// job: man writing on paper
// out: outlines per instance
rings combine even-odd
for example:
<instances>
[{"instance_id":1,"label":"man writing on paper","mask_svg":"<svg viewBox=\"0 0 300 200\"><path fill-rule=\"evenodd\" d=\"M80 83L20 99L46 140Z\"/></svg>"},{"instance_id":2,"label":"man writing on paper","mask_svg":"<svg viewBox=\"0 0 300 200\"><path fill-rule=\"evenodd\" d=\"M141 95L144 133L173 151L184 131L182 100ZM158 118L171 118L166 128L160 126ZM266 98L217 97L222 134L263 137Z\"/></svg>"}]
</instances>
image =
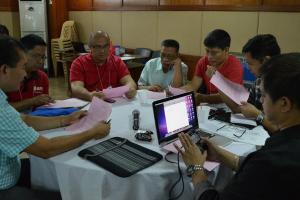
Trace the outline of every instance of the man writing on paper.
<instances>
[{"instance_id":1,"label":"man writing on paper","mask_svg":"<svg viewBox=\"0 0 300 200\"><path fill-rule=\"evenodd\" d=\"M5 93L8 97L8 101L16 110L21 111L30 110L35 107L54 102L54 101L49 95L49 82L47 74L43 71L45 58L46 58L46 44L44 40L39 36L32 34L24 36L20 41L27 50L27 62L25 68L27 74L21 84L19 90Z\"/></svg>"},{"instance_id":2,"label":"man writing on paper","mask_svg":"<svg viewBox=\"0 0 300 200\"><path fill-rule=\"evenodd\" d=\"M259 71L264 62L268 61L272 57L280 54L280 48L275 37L270 34L261 34L263 35L258 35L250 39L244 46L242 51L247 62L250 70L257 78L254 85L250 89L250 96L247 102L242 102L242 105L240 106L235 103L230 99L224 95L222 97L224 101L233 112L238 113L242 113L245 117L250 118L256 119L257 123L263 125L267 129L269 133L275 132L278 128L274 125L270 123L268 119L265 118L262 112L262 105L260 101L261 95L259 87L260 78L259 77Z\"/></svg>"},{"instance_id":3,"label":"man writing on paper","mask_svg":"<svg viewBox=\"0 0 300 200\"><path fill-rule=\"evenodd\" d=\"M300 164L300 93L294 91L297 91L300 83L300 53L292 53L273 57L261 67L261 100L264 112L271 123L277 124L279 129L266 140L265 145L255 152L251 153L246 157L241 157L229 152L206 139L202 139L207 144L208 150L202 153L197 146L191 140L189 134L183 134L179 136L183 148L176 147L182 156L185 163L188 167L187 172L192 177L192 181L195 187L195 194L194 199L203 200L256 200L260 199L269 200L277 200L288 199L288 196L293 197L299 196ZM235 175L223 189L219 191L213 188L207 179L207 175L203 169L203 165L206 159L213 160L221 162L230 168L236 171Z\"/></svg>"},{"instance_id":4,"label":"man writing on paper","mask_svg":"<svg viewBox=\"0 0 300 200\"><path fill-rule=\"evenodd\" d=\"M206 56L202 57L198 62L196 67L195 74L191 82L181 88L188 91L192 90L196 92L200 89L200 94L196 95L197 102L218 103L222 103L223 101L220 94L215 86L210 83L210 80L214 73L216 71L220 72L223 76L232 81L239 84L243 84L243 71L242 66L240 62L237 58L232 55L229 55L229 50L231 39L229 34L225 31L220 29L216 29L209 33L206 37L204 41L206 52Z\"/></svg>"},{"instance_id":5,"label":"man writing on paper","mask_svg":"<svg viewBox=\"0 0 300 200\"><path fill-rule=\"evenodd\" d=\"M136 85L134 81L130 75L127 67L125 63L118 57L109 53L110 39L107 33L102 31L98 31L91 34L89 40L89 46L91 50L91 53L81 56L74 60L71 66L70 73L70 78L72 93L73 96L81 99L90 101L95 96L101 98L106 98L102 91L104 89L126 85L129 87L129 91L125 94L129 98L133 98L136 94Z\"/></svg>"},{"instance_id":6,"label":"man writing on paper","mask_svg":"<svg viewBox=\"0 0 300 200\"><path fill-rule=\"evenodd\" d=\"M179 44L176 40L168 39L161 42L161 54L160 58L155 58L148 61L145 65L142 72L138 82L139 89L145 89L156 92L161 92L169 86L175 87L176 88L180 87L185 84L187 77L187 72L188 68L181 60L179 56Z\"/></svg>"},{"instance_id":7,"label":"man writing on paper","mask_svg":"<svg viewBox=\"0 0 300 200\"><path fill-rule=\"evenodd\" d=\"M8 36L0 36L0 105L1 109L0 114L0 200L23 199L37 199L44 200L48 199L54 200L61 199L59 193L55 192L35 190L30 188L30 168L28 159L23 159L20 162L19 155L22 151L46 159L75 148L92 139L97 139L105 137L109 133L110 127L109 123L99 122L92 128L86 131L73 135L62 136L49 139L39 135L38 131L56 128L68 125L73 123L86 115L86 112L80 111L67 116L53 117L35 117L26 115L22 115L7 103L7 97L4 92L14 91L18 89L22 80L26 74L25 67L27 60L24 48L20 42Z\"/></svg>"}]
</instances>

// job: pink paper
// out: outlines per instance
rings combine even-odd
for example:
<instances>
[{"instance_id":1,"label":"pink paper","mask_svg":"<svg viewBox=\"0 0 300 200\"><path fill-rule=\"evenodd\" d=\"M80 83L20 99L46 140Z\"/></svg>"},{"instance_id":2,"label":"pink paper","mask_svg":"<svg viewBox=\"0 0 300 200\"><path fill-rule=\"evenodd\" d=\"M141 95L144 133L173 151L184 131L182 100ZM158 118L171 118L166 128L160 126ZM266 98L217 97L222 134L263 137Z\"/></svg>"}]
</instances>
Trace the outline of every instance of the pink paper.
<instances>
[{"instance_id":1,"label":"pink paper","mask_svg":"<svg viewBox=\"0 0 300 200\"><path fill-rule=\"evenodd\" d=\"M174 147L174 143L178 145L177 146L181 147L182 146L180 140L177 140L173 142L162 147L163 149L177 154L178 152L176 148ZM221 163L210 161L205 161L204 166L203 166L206 170L211 171L217 167Z\"/></svg>"},{"instance_id":2,"label":"pink paper","mask_svg":"<svg viewBox=\"0 0 300 200\"><path fill-rule=\"evenodd\" d=\"M124 95L125 93L129 91L129 86L127 85L123 86L114 88L104 89L103 92L107 98L111 98L120 97Z\"/></svg>"},{"instance_id":3,"label":"pink paper","mask_svg":"<svg viewBox=\"0 0 300 200\"><path fill-rule=\"evenodd\" d=\"M240 106L242 101L247 101L249 97L249 93L244 87L244 86L233 82L229 80L220 73L217 70L216 72L212 77L210 81L213 84L221 91L225 94L236 103Z\"/></svg>"},{"instance_id":4,"label":"pink paper","mask_svg":"<svg viewBox=\"0 0 300 200\"><path fill-rule=\"evenodd\" d=\"M176 95L180 95L181 94L186 93L186 91L178 88L174 88L170 86L168 88L170 93L171 93L175 96Z\"/></svg>"},{"instance_id":5,"label":"pink paper","mask_svg":"<svg viewBox=\"0 0 300 200\"><path fill-rule=\"evenodd\" d=\"M83 118L78 122L71 125L66 128L66 130L71 132L72 133L77 133L82 132L88 130L94 126L97 123L101 121L106 121L109 117L112 111L112 109L111 104L107 103L100 99L96 97L94 97L89 108L87 116L86 116Z\"/></svg>"},{"instance_id":6,"label":"pink paper","mask_svg":"<svg viewBox=\"0 0 300 200\"><path fill-rule=\"evenodd\" d=\"M164 92L157 92L147 91L147 97L150 99L161 99L166 98L166 93Z\"/></svg>"},{"instance_id":7,"label":"pink paper","mask_svg":"<svg viewBox=\"0 0 300 200\"><path fill-rule=\"evenodd\" d=\"M68 98L70 99L62 100L56 100L55 103L51 103L43 106L41 107L52 108L64 108L77 107L75 108L83 107L89 103L87 102L79 99L73 98Z\"/></svg>"}]
</instances>

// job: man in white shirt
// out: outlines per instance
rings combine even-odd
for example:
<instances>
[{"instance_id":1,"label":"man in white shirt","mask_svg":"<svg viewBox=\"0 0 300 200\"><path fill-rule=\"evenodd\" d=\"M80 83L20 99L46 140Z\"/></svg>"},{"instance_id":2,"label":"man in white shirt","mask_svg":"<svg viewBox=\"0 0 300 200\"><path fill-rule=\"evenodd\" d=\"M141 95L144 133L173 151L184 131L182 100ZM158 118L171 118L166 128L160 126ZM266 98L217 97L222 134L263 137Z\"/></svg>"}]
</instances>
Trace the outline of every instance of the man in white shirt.
<instances>
[{"instance_id":1,"label":"man in white shirt","mask_svg":"<svg viewBox=\"0 0 300 200\"><path fill-rule=\"evenodd\" d=\"M161 55L159 58L155 58L150 60L146 63L144 68L138 81L139 89L146 89L151 91L160 92L169 86L175 87L176 88L180 87L184 85L187 79L187 72L188 68L187 65L182 62L179 56L179 44L176 40L170 39L166 39L161 44Z\"/></svg>"}]
</instances>

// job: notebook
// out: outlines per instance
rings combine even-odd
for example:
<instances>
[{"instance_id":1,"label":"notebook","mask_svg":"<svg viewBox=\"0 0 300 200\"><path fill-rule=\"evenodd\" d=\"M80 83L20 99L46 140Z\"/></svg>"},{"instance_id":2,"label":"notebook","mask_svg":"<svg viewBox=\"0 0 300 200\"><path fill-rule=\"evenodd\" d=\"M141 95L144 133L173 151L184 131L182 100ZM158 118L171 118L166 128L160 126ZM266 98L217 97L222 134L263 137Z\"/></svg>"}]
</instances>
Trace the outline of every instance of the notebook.
<instances>
[{"instance_id":1,"label":"notebook","mask_svg":"<svg viewBox=\"0 0 300 200\"><path fill-rule=\"evenodd\" d=\"M163 147L178 140L178 134L182 132L188 132L192 137L193 141L196 143L194 140L199 139L201 135L201 137L212 137L217 141L218 146L224 146L228 145L231 140L226 138L222 136L216 136L212 134L204 132L199 129L195 99L193 92L189 92L156 101L155 100L152 104L157 136L160 147ZM194 136L198 136L195 138Z\"/></svg>"}]
</instances>

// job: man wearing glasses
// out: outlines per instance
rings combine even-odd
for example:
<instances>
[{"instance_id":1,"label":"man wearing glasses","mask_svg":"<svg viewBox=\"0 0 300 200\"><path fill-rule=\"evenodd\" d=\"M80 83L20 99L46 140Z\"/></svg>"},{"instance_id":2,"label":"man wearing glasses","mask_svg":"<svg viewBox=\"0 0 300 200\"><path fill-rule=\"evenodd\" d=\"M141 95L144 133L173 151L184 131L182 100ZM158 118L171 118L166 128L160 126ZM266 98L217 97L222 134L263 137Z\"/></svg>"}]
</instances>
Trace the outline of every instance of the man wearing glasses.
<instances>
[{"instance_id":1,"label":"man wearing glasses","mask_svg":"<svg viewBox=\"0 0 300 200\"><path fill-rule=\"evenodd\" d=\"M53 102L53 99L49 95L49 82L47 74L42 70L44 66L44 62L46 58L46 44L44 40L39 36L32 34L24 36L20 41L27 50L27 62L25 66L25 70L27 74L22 82L18 91L10 92L5 93L7 94L9 103L17 110L20 111L25 111L41 105Z\"/></svg>"},{"instance_id":2,"label":"man wearing glasses","mask_svg":"<svg viewBox=\"0 0 300 200\"><path fill-rule=\"evenodd\" d=\"M144 68L141 74L139 81L138 80L139 89L145 89L156 92L160 92L169 86L176 87L174 88L180 87L185 84L187 77L187 69L188 71L187 65L182 62L179 56L179 44L176 40L168 39L161 42L161 54L160 58L155 58L150 60L146 63Z\"/></svg>"},{"instance_id":3,"label":"man wearing glasses","mask_svg":"<svg viewBox=\"0 0 300 200\"><path fill-rule=\"evenodd\" d=\"M243 70L242 66L240 62L237 58L232 55L229 55L229 50L231 39L229 34L225 31L220 29L216 29L209 33L206 37L204 41L206 52L206 56L202 57L198 62L195 70L195 74L191 82L182 88L188 91L192 90L196 92L200 89L201 94L196 94L197 102L218 103L222 103L221 95L218 90L214 85L209 82L214 73L217 71L230 80L234 82L239 84L243 84Z\"/></svg>"},{"instance_id":4,"label":"man wearing glasses","mask_svg":"<svg viewBox=\"0 0 300 200\"><path fill-rule=\"evenodd\" d=\"M136 85L130 74L126 65L119 57L115 56L109 52L110 42L109 36L106 32L102 31L98 31L91 34L89 40L89 46L91 50L89 54L81 56L74 60L71 66L70 73L70 78L72 93L73 96L79 98L89 101L91 101L94 96L100 98L106 98L102 91L103 89L116 87L120 86L125 85L129 86L129 91L125 94L129 98L133 98L136 93Z\"/></svg>"}]
</instances>

